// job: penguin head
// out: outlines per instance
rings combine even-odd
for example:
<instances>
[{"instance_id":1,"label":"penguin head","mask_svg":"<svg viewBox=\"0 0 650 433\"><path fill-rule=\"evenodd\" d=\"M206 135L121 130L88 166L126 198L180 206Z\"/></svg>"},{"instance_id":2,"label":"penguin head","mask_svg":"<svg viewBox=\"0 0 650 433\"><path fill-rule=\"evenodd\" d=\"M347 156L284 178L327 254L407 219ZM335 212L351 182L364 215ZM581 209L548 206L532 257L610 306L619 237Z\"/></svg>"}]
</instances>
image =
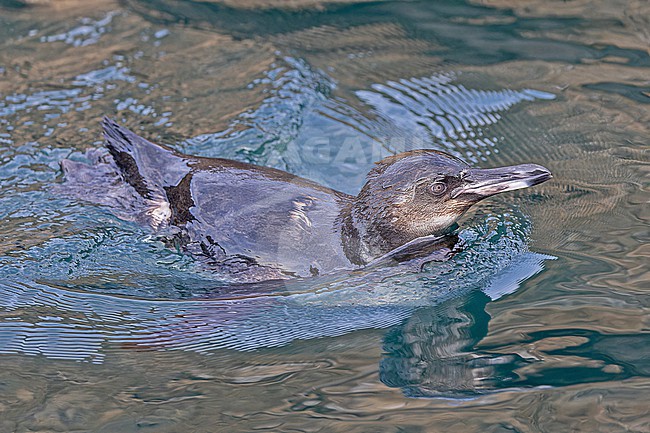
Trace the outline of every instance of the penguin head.
<instances>
[{"instance_id":1,"label":"penguin head","mask_svg":"<svg viewBox=\"0 0 650 433\"><path fill-rule=\"evenodd\" d=\"M363 232L371 244L377 245L383 252L400 246L418 237L434 235L443 235L451 231L460 217L473 205L486 198L499 193L529 187L544 182L552 177L550 171L540 165L527 164L485 169L472 167L462 160L446 153L432 150L414 150L388 157L378 162L369 173L353 207L353 214L356 221L363 226Z\"/></svg>"}]
</instances>

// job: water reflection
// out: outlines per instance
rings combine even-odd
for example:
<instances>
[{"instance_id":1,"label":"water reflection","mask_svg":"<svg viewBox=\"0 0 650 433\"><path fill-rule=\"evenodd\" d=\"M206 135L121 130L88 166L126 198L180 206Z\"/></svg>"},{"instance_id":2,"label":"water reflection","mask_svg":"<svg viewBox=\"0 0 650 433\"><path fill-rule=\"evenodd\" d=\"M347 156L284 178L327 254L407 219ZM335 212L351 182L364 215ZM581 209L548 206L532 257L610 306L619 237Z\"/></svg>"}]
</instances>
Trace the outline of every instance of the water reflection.
<instances>
[{"instance_id":1,"label":"water reflection","mask_svg":"<svg viewBox=\"0 0 650 433\"><path fill-rule=\"evenodd\" d=\"M621 58L629 65L650 66L650 56L643 49L626 49L613 44L592 45L574 42L570 37L547 38L537 36L555 31L561 34L570 31L574 33L584 31L594 25L593 21L575 16L532 17L514 14L511 10L461 2L367 2L353 3L323 2L316 8L284 8L273 5L259 8L235 7L217 2L199 2L191 0L127 0L129 8L153 23L168 25L179 22L199 28L226 32L237 38L272 37L279 34L298 33L307 29L320 27L333 33L353 27L399 22L409 35L437 42L437 48L430 47L430 54L442 54L448 62L480 65L526 59L577 64L586 59Z\"/></svg>"},{"instance_id":2,"label":"water reflection","mask_svg":"<svg viewBox=\"0 0 650 433\"><path fill-rule=\"evenodd\" d=\"M482 291L474 291L466 297L450 300L434 308L420 310L404 323L387 334L384 343L384 356L380 365L380 380L388 386L401 388L405 394L411 397L449 396L454 397L470 396L499 387L507 386L508 377L502 373L497 377L496 368L508 362L505 358L497 359L484 356L476 352L476 346L487 333L490 317L485 311L485 306L491 298Z\"/></svg>"},{"instance_id":3,"label":"water reflection","mask_svg":"<svg viewBox=\"0 0 650 433\"><path fill-rule=\"evenodd\" d=\"M491 317L485 308L492 299L483 291L473 291L465 297L452 299L432 308L421 309L387 334L384 341L384 355L380 365L380 380L387 385L399 388L409 397L438 397L467 398L491 392L538 387L555 387L627 379L637 376L647 376L650 371L648 347L650 334L623 334L611 335L587 329L561 329L526 333L519 341L503 341L498 344L482 342L488 333ZM635 347L635 350L624 350L623 347Z\"/></svg>"}]
</instances>

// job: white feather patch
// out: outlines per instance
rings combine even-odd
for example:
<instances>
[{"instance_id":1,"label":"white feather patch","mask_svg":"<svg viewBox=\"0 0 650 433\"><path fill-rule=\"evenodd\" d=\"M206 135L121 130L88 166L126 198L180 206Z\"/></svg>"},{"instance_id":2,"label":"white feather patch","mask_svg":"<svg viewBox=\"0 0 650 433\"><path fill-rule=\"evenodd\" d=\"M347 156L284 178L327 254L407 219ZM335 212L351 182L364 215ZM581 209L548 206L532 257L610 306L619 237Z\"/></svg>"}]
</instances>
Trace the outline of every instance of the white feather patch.
<instances>
[{"instance_id":1,"label":"white feather patch","mask_svg":"<svg viewBox=\"0 0 650 433\"><path fill-rule=\"evenodd\" d=\"M168 225L171 217L171 210L169 202L165 198L159 197L146 200L147 208L145 212L149 219L150 224L154 229L158 229Z\"/></svg>"},{"instance_id":2,"label":"white feather patch","mask_svg":"<svg viewBox=\"0 0 650 433\"><path fill-rule=\"evenodd\" d=\"M296 222L298 226L303 230L307 232L311 229L312 223L307 214L308 209L312 206L314 200L310 197L303 197L299 200L293 200L293 209L289 213L290 218Z\"/></svg>"}]
</instances>

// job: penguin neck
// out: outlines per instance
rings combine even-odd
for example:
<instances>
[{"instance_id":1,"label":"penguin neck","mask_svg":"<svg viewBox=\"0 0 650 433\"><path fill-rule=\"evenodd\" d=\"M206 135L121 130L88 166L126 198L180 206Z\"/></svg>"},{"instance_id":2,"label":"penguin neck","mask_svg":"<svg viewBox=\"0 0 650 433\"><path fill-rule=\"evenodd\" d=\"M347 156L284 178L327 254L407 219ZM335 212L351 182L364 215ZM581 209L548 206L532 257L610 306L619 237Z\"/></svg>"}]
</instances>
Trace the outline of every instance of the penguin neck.
<instances>
[{"instance_id":1,"label":"penguin neck","mask_svg":"<svg viewBox=\"0 0 650 433\"><path fill-rule=\"evenodd\" d=\"M343 249L345 254L353 264L363 266L380 257L385 255L406 244L420 238L433 235L428 233L421 234L411 233L394 225L394 216L390 212L390 205L379 206L375 199L369 203L361 194L356 197L351 197L343 203L339 217ZM443 232L437 233L441 237L447 236L457 231L458 225L454 223Z\"/></svg>"},{"instance_id":2,"label":"penguin neck","mask_svg":"<svg viewBox=\"0 0 650 433\"><path fill-rule=\"evenodd\" d=\"M343 204L339 219L343 249L349 260L356 265L364 265L402 245L411 240L399 235L398 231L390 229L390 218L385 209L380 209L373 205L368 203L361 197L352 197Z\"/></svg>"}]
</instances>

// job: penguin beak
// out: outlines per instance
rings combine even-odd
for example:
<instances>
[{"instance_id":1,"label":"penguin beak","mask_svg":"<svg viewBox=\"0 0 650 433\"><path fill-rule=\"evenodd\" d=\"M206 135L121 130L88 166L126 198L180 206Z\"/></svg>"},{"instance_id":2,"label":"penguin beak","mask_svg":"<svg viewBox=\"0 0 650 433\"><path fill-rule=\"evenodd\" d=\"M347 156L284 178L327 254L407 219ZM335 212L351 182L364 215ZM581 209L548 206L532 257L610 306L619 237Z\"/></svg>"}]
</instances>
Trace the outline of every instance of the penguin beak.
<instances>
[{"instance_id":1,"label":"penguin beak","mask_svg":"<svg viewBox=\"0 0 650 433\"><path fill-rule=\"evenodd\" d=\"M542 183L552 178L550 171L542 166L534 164L524 164L520 165L487 169L468 169L463 179L464 181L463 185L452 191L451 198L456 198L462 195L478 200L503 192L525 188Z\"/></svg>"}]
</instances>

